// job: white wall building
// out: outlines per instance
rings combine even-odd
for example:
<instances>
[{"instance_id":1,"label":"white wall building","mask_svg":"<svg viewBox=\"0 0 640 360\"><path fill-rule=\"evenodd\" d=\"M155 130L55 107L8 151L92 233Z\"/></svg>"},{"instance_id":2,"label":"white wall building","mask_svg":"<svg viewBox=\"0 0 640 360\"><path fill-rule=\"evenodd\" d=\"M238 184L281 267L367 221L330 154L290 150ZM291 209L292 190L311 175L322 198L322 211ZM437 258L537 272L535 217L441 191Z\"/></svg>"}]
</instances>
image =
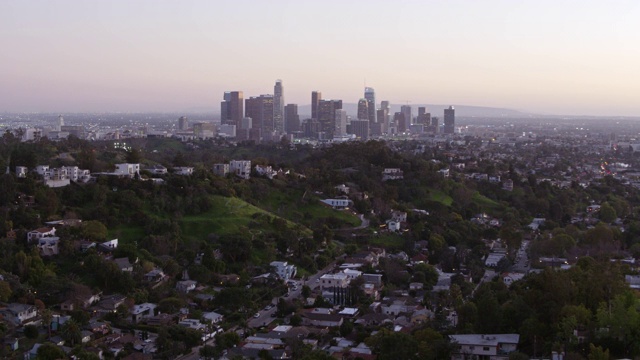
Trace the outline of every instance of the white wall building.
<instances>
[{"instance_id":1,"label":"white wall building","mask_svg":"<svg viewBox=\"0 0 640 360\"><path fill-rule=\"evenodd\" d=\"M322 288L339 287L343 288L348 286L350 282L350 279L348 275L344 273L339 273L335 274L325 274L320 277L320 284Z\"/></svg>"},{"instance_id":2,"label":"white wall building","mask_svg":"<svg viewBox=\"0 0 640 360\"><path fill-rule=\"evenodd\" d=\"M294 265L291 265L286 262L276 261L270 262L270 264L274 271L278 276L282 280L286 281L294 277L295 277L297 269Z\"/></svg>"},{"instance_id":3,"label":"white wall building","mask_svg":"<svg viewBox=\"0 0 640 360\"><path fill-rule=\"evenodd\" d=\"M491 360L509 360L509 353L516 351L519 340L519 334L461 334L459 335L450 335L451 341L456 348L452 353L451 360L460 360L472 358L479 358Z\"/></svg>"},{"instance_id":4,"label":"white wall building","mask_svg":"<svg viewBox=\"0 0 640 360\"><path fill-rule=\"evenodd\" d=\"M122 163L120 164L116 164L116 168L114 172L116 175L134 177L136 174L139 175L140 168L140 164L138 163L134 164L130 163Z\"/></svg>"},{"instance_id":5,"label":"white wall building","mask_svg":"<svg viewBox=\"0 0 640 360\"><path fill-rule=\"evenodd\" d=\"M245 179L249 179L251 171L251 161L247 160L232 160L229 164L229 171L239 177Z\"/></svg>"}]
</instances>

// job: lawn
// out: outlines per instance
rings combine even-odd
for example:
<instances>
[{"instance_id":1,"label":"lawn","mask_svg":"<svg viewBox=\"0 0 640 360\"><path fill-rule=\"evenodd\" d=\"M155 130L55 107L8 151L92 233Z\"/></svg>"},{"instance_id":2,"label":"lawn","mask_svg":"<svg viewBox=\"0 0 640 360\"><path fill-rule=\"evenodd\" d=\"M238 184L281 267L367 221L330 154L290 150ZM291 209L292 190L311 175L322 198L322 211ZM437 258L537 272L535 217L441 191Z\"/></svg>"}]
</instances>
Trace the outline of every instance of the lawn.
<instances>
[{"instance_id":1,"label":"lawn","mask_svg":"<svg viewBox=\"0 0 640 360\"><path fill-rule=\"evenodd\" d=\"M336 210L321 203L318 197L309 193L305 194L302 191L290 189L272 189L261 202L266 209L277 215L295 222L308 222L314 219L329 218L333 218L338 220L343 228L359 226L361 222L359 218L352 211L342 210Z\"/></svg>"},{"instance_id":2,"label":"lawn","mask_svg":"<svg viewBox=\"0 0 640 360\"><path fill-rule=\"evenodd\" d=\"M183 236L187 240L199 240L206 239L210 233L215 233L219 235L225 235L236 234L243 230L251 221L254 214L264 214L268 216L273 216L273 215L238 198L230 198L219 196L212 196L213 207L207 212L196 215L186 216L181 219L180 224Z\"/></svg>"},{"instance_id":3,"label":"lawn","mask_svg":"<svg viewBox=\"0 0 640 360\"><path fill-rule=\"evenodd\" d=\"M477 192L472 196L472 201L478 205L483 211L500 211L502 210L502 206L500 204L493 200Z\"/></svg>"},{"instance_id":4,"label":"lawn","mask_svg":"<svg viewBox=\"0 0 640 360\"><path fill-rule=\"evenodd\" d=\"M433 201L439 202L447 206L451 206L453 200L451 197L440 190L431 188L430 187L428 193L429 195L428 200Z\"/></svg>"},{"instance_id":5,"label":"lawn","mask_svg":"<svg viewBox=\"0 0 640 360\"><path fill-rule=\"evenodd\" d=\"M394 233L390 232L386 232L378 235L375 235L369 238L369 244L372 245L386 248L388 250L402 250L404 243L404 239L401 235Z\"/></svg>"}]
</instances>

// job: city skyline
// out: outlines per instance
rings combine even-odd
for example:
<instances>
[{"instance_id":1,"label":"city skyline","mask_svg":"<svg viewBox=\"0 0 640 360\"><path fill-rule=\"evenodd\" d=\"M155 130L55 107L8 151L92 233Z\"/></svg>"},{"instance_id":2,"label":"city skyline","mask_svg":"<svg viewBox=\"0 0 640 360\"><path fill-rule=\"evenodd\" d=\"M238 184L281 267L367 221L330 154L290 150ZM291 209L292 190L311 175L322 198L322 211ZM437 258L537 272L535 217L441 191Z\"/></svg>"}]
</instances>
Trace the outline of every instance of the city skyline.
<instances>
[{"instance_id":1,"label":"city skyline","mask_svg":"<svg viewBox=\"0 0 640 360\"><path fill-rule=\"evenodd\" d=\"M480 2L371 1L366 3L329 1L324 5L336 11L322 12L311 2L274 1L266 3L245 0L232 3L196 1L83 2L70 0L55 2L0 2L0 39L4 48L0 69L0 112L100 112L183 111L196 110L220 112L220 95L232 88L243 92L246 98L272 93L276 78L286 83L286 104L308 105L310 92L320 88L324 98L357 103L365 86L375 88L377 98L396 104L449 104L506 108L537 114L640 116L640 105L637 101L640 53L635 45L640 39L640 4L633 1L598 2L502 1L493 0Z\"/></svg>"}]
</instances>

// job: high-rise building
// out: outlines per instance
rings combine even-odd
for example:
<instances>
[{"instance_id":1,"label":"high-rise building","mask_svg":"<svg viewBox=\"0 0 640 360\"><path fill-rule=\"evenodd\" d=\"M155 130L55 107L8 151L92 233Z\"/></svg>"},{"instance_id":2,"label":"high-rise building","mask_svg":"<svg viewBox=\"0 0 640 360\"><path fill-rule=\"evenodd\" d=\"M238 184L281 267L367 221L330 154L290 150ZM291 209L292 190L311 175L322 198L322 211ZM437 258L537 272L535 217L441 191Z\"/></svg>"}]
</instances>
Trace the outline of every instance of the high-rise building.
<instances>
[{"instance_id":1,"label":"high-rise building","mask_svg":"<svg viewBox=\"0 0 640 360\"><path fill-rule=\"evenodd\" d=\"M389 133L389 129L391 120L391 113L390 102L388 101L381 101L381 110L384 110L384 117L382 120L378 115L378 121L383 123L382 124L381 129L382 133Z\"/></svg>"},{"instance_id":2,"label":"high-rise building","mask_svg":"<svg viewBox=\"0 0 640 360\"><path fill-rule=\"evenodd\" d=\"M402 112L404 116L404 120L407 127L411 124L413 119L412 112L412 107L409 105L402 105L401 108L401 112Z\"/></svg>"},{"instance_id":3,"label":"high-rise building","mask_svg":"<svg viewBox=\"0 0 640 360\"><path fill-rule=\"evenodd\" d=\"M312 93L311 108L312 111L311 118L317 120L318 118L318 108L319 104L322 99L322 95L320 91L313 91Z\"/></svg>"},{"instance_id":4,"label":"high-rise building","mask_svg":"<svg viewBox=\"0 0 640 360\"><path fill-rule=\"evenodd\" d=\"M187 117L183 116L178 119L178 129L182 131L187 130L189 127L188 121Z\"/></svg>"},{"instance_id":5,"label":"high-rise building","mask_svg":"<svg viewBox=\"0 0 640 360\"><path fill-rule=\"evenodd\" d=\"M377 120L375 97L375 93L374 89L369 87L365 87L364 96L368 103L368 119L371 125L371 123L375 123L379 120Z\"/></svg>"},{"instance_id":6,"label":"high-rise building","mask_svg":"<svg viewBox=\"0 0 640 360\"><path fill-rule=\"evenodd\" d=\"M243 92L241 91L232 91L230 92L225 92L224 95L223 100L221 103L221 124L227 124L236 125L239 129L240 122L244 116L243 105L244 107Z\"/></svg>"},{"instance_id":7,"label":"high-rise building","mask_svg":"<svg viewBox=\"0 0 640 360\"><path fill-rule=\"evenodd\" d=\"M405 114L404 112L396 112L394 115L394 123L398 133L402 133L407 131L407 123L406 119Z\"/></svg>"},{"instance_id":8,"label":"high-rise building","mask_svg":"<svg viewBox=\"0 0 640 360\"><path fill-rule=\"evenodd\" d=\"M347 114L345 110L341 109L336 109L335 112L335 124L334 137L339 137L343 136L347 134Z\"/></svg>"},{"instance_id":9,"label":"high-rise building","mask_svg":"<svg viewBox=\"0 0 640 360\"><path fill-rule=\"evenodd\" d=\"M357 113L357 119L360 120L369 120L369 110L368 108L369 104L368 100L367 100L363 98L359 100L358 104Z\"/></svg>"},{"instance_id":10,"label":"high-rise building","mask_svg":"<svg viewBox=\"0 0 640 360\"><path fill-rule=\"evenodd\" d=\"M285 107L284 117L285 121L285 131L289 134L300 131L300 120L298 112L298 104L287 104Z\"/></svg>"},{"instance_id":11,"label":"high-rise building","mask_svg":"<svg viewBox=\"0 0 640 360\"><path fill-rule=\"evenodd\" d=\"M274 87L273 106L274 111L273 118L274 126L274 130L280 133L284 132L285 128L284 117L284 95L283 90L282 80L277 80Z\"/></svg>"},{"instance_id":12,"label":"high-rise building","mask_svg":"<svg viewBox=\"0 0 640 360\"><path fill-rule=\"evenodd\" d=\"M342 100L320 100L318 106L317 113L318 119L319 133L323 133L324 139L329 139L333 138L334 133L335 129L335 118L336 110L342 109Z\"/></svg>"},{"instance_id":13,"label":"high-rise building","mask_svg":"<svg viewBox=\"0 0 640 360\"><path fill-rule=\"evenodd\" d=\"M351 133L355 135L357 139L364 141L370 140L369 139L369 120L367 119L365 120L352 120L350 124Z\"/></svg>"},{"instance_id":14,"label":"high-rise building","mask_svg":"<svg viewBox=\"0 0 640 360\"><path fill-rule=\"evenodd\" d=\"M64 124L64 120L62 115L59 115L58 120L58 122L56 128L57 131L61 131L62 127L66 124Z\"/></svg>"},{"instance_id":15,"label":"high-rise building","mask_svg":"<svg viewBox=\"0 0 640 360\"><path fill-rule=\"evenodd\" d=\"M431 124L430 129L433 131L431 132L438 133L439 131L439 118L437 117L432 117L431 120Z\"/></svg>"},{"instance_id":16,"label":"high-rise building","mask_svg":"<svg viewBox=\"0 0 640 360\"><path fill-rule=\"evenodd\" d=\"M274 130L274 99L273 95L262 95L258 97L251 97L245 101L246 115L252 119L252 129L260 129L262 136L269 136Z\"/></svg>"},{"instance_id":17,"label":"high-rise building","mask_svg":"<svg viewBox=\"0 0 640 360\"><path fill-rule=\"evenodd\" d=\"M416 121L417 124L421 124L426 126L430 126L431 114L426 112L426 107L419 107L418 110L418 115Z\"/></svg>"},{"instance_id":18,"label":"high-rise building","mask_svg":"<svg viewBox=\"0 0 640 360\"><path fill-rule=\"evenodd\" d=\"M455 110L453 106L448 107L450 108L444 110L444 126L443 133L446 134L454 134L455 130Z\"/></svg>"}]
</instances>

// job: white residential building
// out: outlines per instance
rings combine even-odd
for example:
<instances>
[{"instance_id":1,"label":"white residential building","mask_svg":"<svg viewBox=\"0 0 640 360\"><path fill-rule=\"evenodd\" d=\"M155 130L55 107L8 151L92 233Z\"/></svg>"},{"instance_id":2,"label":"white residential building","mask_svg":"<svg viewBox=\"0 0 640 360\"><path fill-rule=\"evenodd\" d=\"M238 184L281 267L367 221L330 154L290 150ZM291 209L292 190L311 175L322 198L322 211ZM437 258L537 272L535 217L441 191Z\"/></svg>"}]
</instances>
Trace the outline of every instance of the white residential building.
<instances>
[{"instance_id":1,"label":"white residential building","mask_svg":"<svg viewBox=\"0 0 640 360\"><path fill-rule=\"evenodd\" d=\"M175 167L174 170L175 173L179 175L188 176L193 174L194 168L192 167Z\"/></svg>"},{"instance_id":2,"label":"white residential building","mask_svg":"<svg viewBox=\"0 0 640 360\"><path fill-rule=\"evenodd\" d=\"M214 176L215 175L225 177L230 171L230 169L229 164L221 163L217 164L214 164L213 169Z\"/></svg>"},{"instance_id":3,"label":"white residential building","mask_svg":"<svg viewBox=\"0 0 640 360\"><path fill-rule=\"evenodd\" d=\"M27 174L28 170L28 168L23 166L16 166L15 170L17 178L25 178Z\"/></svg>"},{"instance_id":4,"label":"white residential building","mask_svg":"<svg viewBox=\"0 0 640 360\"><path fill-rule=\"evenodd\" d=\"M320 284L322 288L340 287L343 288L348 286L350 282L350 279L348 275L344 273L339 273L335 274L325 274L320 277Z\"/></svg>"},{"instance_id":5,"label":"white residential building","mask_svg":"<svg viewBox=\"0 0 640 360\"><path fill-rule=\"evenodd\" d=\"M286 262L276 261L269 263L279 278L285 281L289 280L295 276L297 270L295 266L291 265Z\"/></svg>"},{"instance_id":6,"label":"white residential building","mask_svg":"<svg viewBox=\"0 0 640 360\"><path fill-rule=\"evenodd\" d=\"M140 168L140 164L138 163L134 164L130 163L122 163L120 164L116 164L116 168L114 172L114 174L121 176L123 176L134 177L136 174L139 175Z\"/></svg>"},{"instance_id":7,"label":"white residential building","mask_svg":"<svg viewBox=\"0 0 640 360\"><path fill-rule=\"evenodd\" d=\"M451 360L460 360L472 358L478 358L490 360L508 360L510 353L516 351L519 340L519 334L460 334L458 335L449 335L451 341L456 348L453 350Z\"/></svg>"},{"instance_id":8,"label":"white residential building","mask_svg":"<svg viewBox=\"0 0 640 360\"><path fill-rule=\"evenodd\" d=\"M353 205L353 201L352 201L348 199L324 199L320 201L328 205L333 207L335 209L344 209L349 207Z\"/></svg>"},{"instance_id":9,"label":"white residential building","mask_svg":"<svg viewBox=\"0 0 640 360\"><path fill-rule=\"evenodd\" d=\"M245 179L249 179L251 170L251 161L247 160L232 160L229 164L229 171L239 177Z\"/></svg>"},{"instance_id":10,"label":"white residential building","mask_svg":"<svg viewBox=\"0 0 640 360\"><path fill-rule=\"evenodd\" d=\"M347 269L346 269L341 272L343 273L351 280L355 279L361 276L362 276L362 272L357 270Z\"/></svg>"},{"instance_id":11,"label":"white residential building","mask_svg":"<svg viewBox=\"0 0 640 360\"><path fill-rule=\"evenodd\" d=\"M39 228L28 233L27 234L27 238L28 242L38 241L40 239L44 237L55 237L55 233L56 231L55 227L42 227L44 228Z\"/></svg>"}]
</instances>

